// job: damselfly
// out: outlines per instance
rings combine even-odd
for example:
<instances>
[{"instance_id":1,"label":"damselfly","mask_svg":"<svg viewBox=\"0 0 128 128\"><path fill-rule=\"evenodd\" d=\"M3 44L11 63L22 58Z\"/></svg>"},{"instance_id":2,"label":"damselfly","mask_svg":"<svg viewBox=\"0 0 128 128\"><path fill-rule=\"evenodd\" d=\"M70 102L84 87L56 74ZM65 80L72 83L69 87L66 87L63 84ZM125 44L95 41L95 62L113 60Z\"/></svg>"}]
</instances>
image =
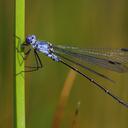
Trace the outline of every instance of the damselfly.
<instances>
[{"instance_id":1,"label":"damselfly","mask_svg":"<svg viewBox=\"0 0 128 128\"><path fill-rule=\"evenodd\" d=\"M73 64L84 69L89 71L112 82L113 82L113 80L103 74L100 73L84 65L85 62L90 64L99 66L110 70L113 71L121 73L128 72L128 68L126 64L128 63L128 48L120 48L116 49L106 48L90 48L82 49L75 47L64 46L51 44L50 42L45 41L41 41L37 40L35 35L30 35L26 37L26 39L25 43L22 44L22 47L32 46L31 47L26 53L25 51L25 55L24 59L26 58L31 51L32 47L34 49L34 53L37 66L35 67L31 67L31 70L27 70L24 72L28 72L35 71L43 67L42 64L41 60L38 54L40 52L44 54L56 62L59 62L65 65L87 79L103 91L121 104L128 108L128 103L126 103L118 97L112 94L109 90L102 86L96 81L81 71L77 68L71 65Z\"/></svg>"}]
</instances>

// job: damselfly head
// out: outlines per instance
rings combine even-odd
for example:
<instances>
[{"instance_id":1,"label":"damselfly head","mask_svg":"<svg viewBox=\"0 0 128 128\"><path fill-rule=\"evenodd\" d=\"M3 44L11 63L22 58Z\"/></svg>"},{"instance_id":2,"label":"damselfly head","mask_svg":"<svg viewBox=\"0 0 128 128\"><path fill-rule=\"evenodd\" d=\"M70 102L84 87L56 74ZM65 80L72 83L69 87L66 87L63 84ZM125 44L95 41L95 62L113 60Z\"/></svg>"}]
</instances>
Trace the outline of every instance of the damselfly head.
<instances>
[{"instance_id":1,"label":"damselfly head","mask_svg":"<svg viewBox=\"0 0 128 128\"><path fill-rule=\"evenodd\" d=\"M33 44L36 40L36 36L34 35L28 35L26 38L26 43L29 44Z\"/></svg>"}]
</instances>

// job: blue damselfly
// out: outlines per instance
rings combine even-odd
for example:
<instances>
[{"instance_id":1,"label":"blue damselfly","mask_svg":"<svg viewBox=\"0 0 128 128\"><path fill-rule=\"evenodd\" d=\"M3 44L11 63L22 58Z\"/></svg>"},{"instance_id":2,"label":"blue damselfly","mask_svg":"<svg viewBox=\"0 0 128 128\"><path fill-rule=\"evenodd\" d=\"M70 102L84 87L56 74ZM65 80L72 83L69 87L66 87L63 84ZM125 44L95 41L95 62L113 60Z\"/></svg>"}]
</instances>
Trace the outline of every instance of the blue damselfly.
<instances>
[{"instance_id":1,"label":"blue damselfly","mask_svg":"<svg viewBox=\"0 0 128 128\"><path fill-rule=\"evenodd\" d=\"M128 68L126 64L128 63L128 48L119 48L115 49L109 48L91 48L81 49L76 47L72 47L59 45L50 44L52 43L45 41L41 41L37 40L35 35L30 35L26 37L26 39L25 43L22 44L22 47L32 46L31 47L26 53L25 51L25 57L22 57L25 59L31 51L32 47L34 49L34 53L37 66L35 67L28 67L32 69L23 71L24 72L30 72L35 71L43 67L42 64L41 60L38 54L40 52L44 54L56 62L59 62L65 65L71 69L75 71L82 76L87 79L103 91L121 104L128 108L128 103L126 103L118 97L113 94L107 89L101 85L96 81L81 71L77 68L71 65L73 64L75 65L91 72L112 82L113 82L113 80L107 76L96 71L84 65L83 63L88 63L90 64L99 66L115 72L122 73L128 72Z\"/></svg>"}]
</instances>

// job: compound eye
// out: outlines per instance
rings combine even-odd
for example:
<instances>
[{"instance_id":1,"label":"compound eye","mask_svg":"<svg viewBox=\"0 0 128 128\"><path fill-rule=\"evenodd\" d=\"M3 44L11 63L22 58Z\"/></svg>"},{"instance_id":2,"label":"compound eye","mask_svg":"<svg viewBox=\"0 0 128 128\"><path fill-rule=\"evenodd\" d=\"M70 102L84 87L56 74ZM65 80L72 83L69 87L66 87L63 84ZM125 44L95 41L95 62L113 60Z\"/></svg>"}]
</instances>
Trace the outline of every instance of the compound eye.
<instances>
[{"instance_id":1,"label":"compound eye","mask_svg":"<svg viewBox=\"0 0 128 128\"><path fill-rule=\"evenodd\" d=\"M29 45L32 41L30 37L27 37L26 40L26 41Z\"/></svg>"},{"instance_id":2,"label":"compound eye","mask_svg":"<svg viewBox=\"0 0 128 128\"><path fill-rule=\"evenodd\" d=\"M28 44L30 44L34 41L32 40L36 40L36 36L34 35L30 35L26 37L26 43Z\"/></svg>"},{"instance_id":3,"label":"compound eye","mask_svg":"<svg viewBox=\"0 0 128 128\"><path fill-rule=\"evenodd\" d=\"M32 39L36 39L35 35L32 35Z\"/></svg>"}]
</instances>

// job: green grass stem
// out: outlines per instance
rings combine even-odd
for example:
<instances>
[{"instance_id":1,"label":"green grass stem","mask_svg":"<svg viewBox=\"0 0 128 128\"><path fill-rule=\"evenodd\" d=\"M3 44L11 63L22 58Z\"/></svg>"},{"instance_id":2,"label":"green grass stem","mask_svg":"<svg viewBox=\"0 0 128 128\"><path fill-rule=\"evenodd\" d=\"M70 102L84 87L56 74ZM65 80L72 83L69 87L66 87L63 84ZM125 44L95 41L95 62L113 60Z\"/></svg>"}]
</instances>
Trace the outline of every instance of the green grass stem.
<instances>
[{"instance_id":1,"label":"green grass stem","mask_svg":"<svg viewBox=\"0 0 128 128\"><path fill-rule=\"evenodd\" d=\"M14 119L14 124L16 128L25 128L25 86L24 73L20 74L22 75L16 75L15 78L15 101L14 99L15 103L14 112L15 113L14 116L15 116ZM24 40L25 28L25 0L15 0L15 35L19 37L22 41ZM15 70L16 74L19 73L19 72L24 70L24 61L21 66L19 63L19 61L22 61L22 58L16 50L15 51ZM15 47L17 48L19 41L19 39L15 38ZM23 56L23 53L22 54Z\"/></svg>"}]
</instances>

